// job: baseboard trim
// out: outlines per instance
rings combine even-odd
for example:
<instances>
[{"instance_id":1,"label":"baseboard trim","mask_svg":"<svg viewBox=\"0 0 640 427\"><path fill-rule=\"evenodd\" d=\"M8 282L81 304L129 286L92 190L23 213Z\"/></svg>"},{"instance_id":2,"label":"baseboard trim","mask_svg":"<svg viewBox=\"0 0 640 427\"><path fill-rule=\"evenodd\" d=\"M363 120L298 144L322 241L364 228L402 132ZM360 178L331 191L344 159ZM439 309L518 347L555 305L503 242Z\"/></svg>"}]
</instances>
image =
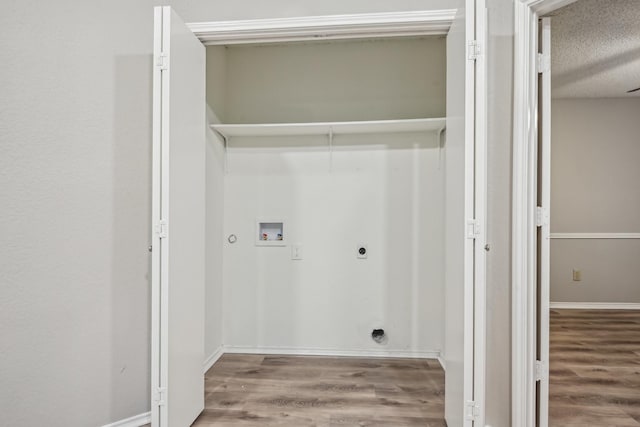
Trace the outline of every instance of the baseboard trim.
<instances>
[{"instance_id":1,"label":"baseboard trim","mask_svg":"<svg viewBox=\"0 0 640 427\"><path fill-rule=\"evenodd\" d=\"M432 351L417 351L395 350L342 350L330 349L308 348L270 347L253 347L231 346L224 346L223 353L237 354L239 353L252 354L285 355L333 356L338 357L369 357L392 358L414 358L437 359L441 356L441 352L436 350Z\"/></svg>"},{"instance_id":2,"label":"baseboard trim","mask_svg":"<svg viewBox=\"0 0 640 427\"><path fill-rule=\"evenodd\" d=\"M151 412L148 412L140 414L109 424L102 426L104 427L140 427L145 425L151 423Z\"/></svg>"},{"instance_id":3,"label":"baseboard trim","mask_svg":"<svg viewBox=\"0 0 640 427\"><path fill-rule=\"evenodd\" d=\"M437 357L437 359L443 370L444 371L446 372L446 367L444 357L445 356L441 355Z\"/></svg>"},{"instance_id":4,"label":"baseboard trim","mask_svg":"<svg viewBox=\"0 0 640 427\"><path fill-rule=\"evenodd\" d=\"M206 373L217 361L224 353L224 347L220 346L204 361L203 366L203 373Z\"/></svg>"},{"instance_id":5,"label":"baseboard trim","mask_svg":"<svg viewBox=\"0 0 640 427\"><path fill-rule=\"evenodd\" d=\"M550 302L550 309L595 309L608 310L606 309L615 310L640 310L640 303L611 303L589 302Z\"/></svg>"}]
</instances>

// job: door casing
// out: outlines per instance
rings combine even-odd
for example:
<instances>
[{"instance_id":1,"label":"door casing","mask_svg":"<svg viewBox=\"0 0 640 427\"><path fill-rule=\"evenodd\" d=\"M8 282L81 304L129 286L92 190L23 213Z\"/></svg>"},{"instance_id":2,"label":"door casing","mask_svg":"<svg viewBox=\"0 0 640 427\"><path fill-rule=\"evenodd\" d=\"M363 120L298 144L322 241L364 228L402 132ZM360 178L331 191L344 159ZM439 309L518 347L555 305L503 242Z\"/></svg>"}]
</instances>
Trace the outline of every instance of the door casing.
<instances>
[{"instance_id":1,"label":"door casing","mask_svg":"<svg viewBox=\"0 0 640 427\"><path fill-rule=\"evenodd\" d=\"M537 311L537 241L536 218L538 174L538 81L537 58L539 50L539 36L538 21L540 17L578 0L517 0L514 6L514 84L513 123L512 230L512 426L535 427L537 419L536 394Z\"/></svg>"},{"instance_id":2,"label":"door casing","mask_svg":"<svg viewBox=\"0 0 640 427\"><path fill-rule=\"evenodd\" d=\"M446 34L456 14L456 9L441 10L309 17L192 23L186 24L204 44L239 44L315 40L409 36ZM474 195L473 209L475 218L479 226L473 251L475 262L464 267L474 270L468 275L474 278L473 289L473 329L464 333L474 343L473 362L473 374L471 379L473 400L479 409L474 421L477 426L484 426L485 402L486 326L486 252L484 248L486 243L487 173L486 163L487 155L486 143L487 67L486 61L487 33L486 0L466 0L467 4L474 6L466 27L474 29L473 39L480 50L475 58L475 92L471 108L475 109L475 123L466 125L474 137L471 142L475 160L472 191ZM156 374L159 361L151 360L152 375ZM151 345L157 345L157 331L152 330ZM152 316L158 315L153 307ZM160 178L153 176L154 183ZM467 222L460 227L469 227Z\"/></svg>"}]
</instances>

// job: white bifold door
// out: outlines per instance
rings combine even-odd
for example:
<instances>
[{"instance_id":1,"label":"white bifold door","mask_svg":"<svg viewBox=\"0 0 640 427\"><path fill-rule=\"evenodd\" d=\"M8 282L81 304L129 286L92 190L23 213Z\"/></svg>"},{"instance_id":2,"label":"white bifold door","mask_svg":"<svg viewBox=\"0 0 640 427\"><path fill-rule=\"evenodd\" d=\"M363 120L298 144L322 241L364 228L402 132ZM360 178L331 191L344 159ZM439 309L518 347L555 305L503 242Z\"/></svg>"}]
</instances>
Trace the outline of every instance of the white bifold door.
<instances>
[{"instance_id":1,"label":"white bifold door","mask_svg":"<svg viewBox=\"0 0 640 427\"><path fill-rule=\"evenodd\" d=\"M446 368L445 379L445 417L448 427L484 427L485 318L486 198L485 99L485 48L486 50L484 0L463 0L455 2L458 11L447 36L447 121L445 155L445 332L444 359Z\"/></svg>"},{"instance_id":2,"label":"white bifold door","mask_svg":"<svg viewBox=\"0 0 640 427\"><path fill-rule=\"evenodd\" d=\"M204 408L204 379L203 374L204 346L205 202L205 49L201 43L169 7L157 7L155 11L154 44L153 113L152 288L152 397L151 401L152 425L156 427L188 427Z\"/></svg>"}]
</instances>

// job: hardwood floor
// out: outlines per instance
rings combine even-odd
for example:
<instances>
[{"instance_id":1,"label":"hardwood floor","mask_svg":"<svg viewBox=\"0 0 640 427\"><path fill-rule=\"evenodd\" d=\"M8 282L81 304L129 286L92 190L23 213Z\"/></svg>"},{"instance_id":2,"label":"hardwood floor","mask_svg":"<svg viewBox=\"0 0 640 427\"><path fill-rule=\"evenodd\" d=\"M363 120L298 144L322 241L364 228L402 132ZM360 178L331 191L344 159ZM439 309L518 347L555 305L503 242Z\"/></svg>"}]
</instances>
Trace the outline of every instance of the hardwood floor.
<instances>
[{"instance_id":1,"label":"hardwood floor","mask_svg":"<svg viewBox=\"0 0 640 427\"><path fill-rule=\"evenodd\" d=\"M551 314L550 333L550 427L640 426L640 311L622 310L566 310L552 309Z\"/></svg>"},{"instance_id":2,"label":"hardwood floor","mask_svg":"<svg viewBox=\"0 0 640 427\"><path fill-rule=\"evenodd\" d=\"M437 360L415 359L349 358L301 356L238 355L226 354L207 372L205 379L205 410L195 422L193 427L226 426L288 426L294 427L396 426L444 427L444 372Z\"/></svg>"}]
</instances>

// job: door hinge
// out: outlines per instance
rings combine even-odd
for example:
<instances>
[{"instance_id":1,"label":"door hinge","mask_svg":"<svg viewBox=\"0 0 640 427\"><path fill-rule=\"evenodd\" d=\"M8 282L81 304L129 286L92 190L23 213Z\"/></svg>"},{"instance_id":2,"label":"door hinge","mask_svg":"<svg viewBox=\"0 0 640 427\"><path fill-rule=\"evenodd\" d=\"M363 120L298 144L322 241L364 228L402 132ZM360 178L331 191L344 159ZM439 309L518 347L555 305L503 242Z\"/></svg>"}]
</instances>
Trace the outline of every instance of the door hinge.
<instances>
[{"instance_id":1,"label":"door hinge","mask_svg":"<svg viewBox=\"0 0 640 427\"><path fill-rule=\"evenodd\" d=\"M160 239L167 238L168 234L168 224L166 220L162 220L156 225L155 230L156 233Z\"/></svg>"},{"instance_id":2,"label":"door hinge","mask_svg":"<svg viewBox=\"0 0 640 427\"><path fill-rule=\"evenodd\" d=\"M480 415L480 408L478 404L474 401L467 401L465 405L465 416L466 420L474 421L478 420L477 419Z\"/></svg>"},{"instance_id":3,"label":"door hinge","mask_svg":"<svg viewBox=\"0 0 640 427\"><path fill-rule=\"evenodd\" d=\"M545 73L550 71L551 62L550 59L550 55L541 53L537 53L537 72L540 73Z\"/></svg>"},{"instance_id":4,"label":"door hinge","mask_svg":"<svg viewBox=\"0 0 640 427\"><path fill-rule=\"evenodd\" d=\"M478 220L474 219L468 219L467 222L467 238L472 239L476 239L480 234L480 225Z\"/></svg>"},{"instance_id":5,"label":"door hinge","mask_svg":"<svg viewBox=\"0 0 640 427\"><path fill-rule=\"evenodd\" d=\"M535 365L535 381L538 381L547 380L548 374L547 368L546 364L542 361L538 360L536 360Z\"/></svg>"},{"instance_id":6,"label":"door hinge","mask_svg":"<svg viewBox=\"0 0 640 427\"><path fill-rule=\"evenodd\" d=\"M535 223L536 227L539 227L548 225L549 221L549 216L548 211L547 209L543 207L537 206L536 208Z\"/></svg>"},{"instance_id":7,"label":"door hinge","mask_svg":"<svg viewBox=\"0 0 640 427\"><path fill-rule=\"evenodd\" d=\"M480 44L479 44L477 40L473 40L468 43L468 47L467 51L468 55L468 60L477 60L477 59L481 54Z\"/></svg>"},{"instance_id":8,"label":"door hinge","mask_svg":"<svg viewBox=\"0 0 640 427\"><path fill-rule=\"evenodd\" d=\"M166 404L166 387L157 387L156 392L155 391L153 400L157 406L165 406Z\"/></svg>"},{"instance_id":9,"label":"door hinge","mask_svg":"<svg viewBox=\"0 0 640 427\"><path fill-rule=\"evenodd\" d=\"M167 70L168 68L168 56L164 52L160 52L160 53L156 58L156 66L162 71Z\"/></svg>"}]
</instances>

